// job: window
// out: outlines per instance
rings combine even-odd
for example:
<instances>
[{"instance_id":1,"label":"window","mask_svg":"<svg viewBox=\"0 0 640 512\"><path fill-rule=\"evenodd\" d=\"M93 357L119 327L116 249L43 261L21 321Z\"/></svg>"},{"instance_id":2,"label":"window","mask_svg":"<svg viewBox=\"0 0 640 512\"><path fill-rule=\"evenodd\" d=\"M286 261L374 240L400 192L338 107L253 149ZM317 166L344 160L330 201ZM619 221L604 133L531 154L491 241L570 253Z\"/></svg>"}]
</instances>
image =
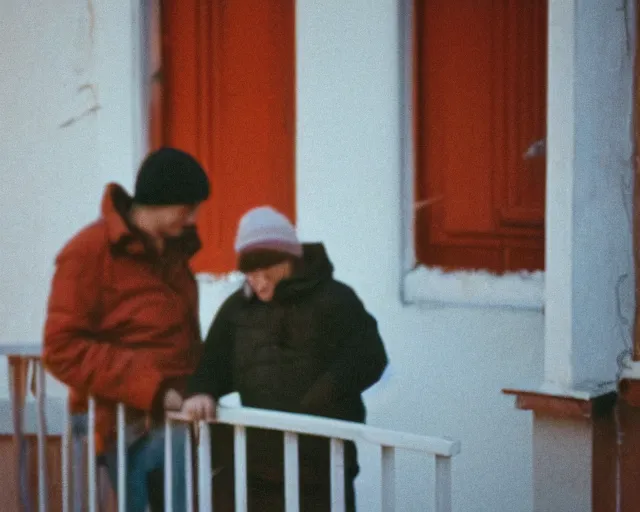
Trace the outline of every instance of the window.
<instances>
[{"instance_id":1,"label":"window","mask_svg":"<svg viewBox=\"0 0 640 512\"><path fill-rule=\"evenodd\" d=\"M235 266L233 243L238 220L248 208L269 203L294 220L295 210L294 170L295 106L294 0L263 0L256 2L245 0L182 0L178 2L161 2L159 28L156 32L156 44L151 44L151 58L156 70L156 80L151 89L151 146L172 145L194 154L208 170L212 187L211 199L204 204L199 220L199 229L204 248L194 259L194 271L220 273L232 270Z\"/></svg>"},{"instance_id":2,"label":"window","mask_svg":"<svg viewBox=\"0 0 640 512\"><path fill-rule=\"evenodd\" d=\"M414 110L416 170L415 195L415 244L418 263L450 269L483 269L498 273L523 269L535 270L544 268L544 226L545 156L524 157L529 147L545 137L546 111L547 0L517 0L416 0L414 12Z\"/></svg>"}]
</instances>

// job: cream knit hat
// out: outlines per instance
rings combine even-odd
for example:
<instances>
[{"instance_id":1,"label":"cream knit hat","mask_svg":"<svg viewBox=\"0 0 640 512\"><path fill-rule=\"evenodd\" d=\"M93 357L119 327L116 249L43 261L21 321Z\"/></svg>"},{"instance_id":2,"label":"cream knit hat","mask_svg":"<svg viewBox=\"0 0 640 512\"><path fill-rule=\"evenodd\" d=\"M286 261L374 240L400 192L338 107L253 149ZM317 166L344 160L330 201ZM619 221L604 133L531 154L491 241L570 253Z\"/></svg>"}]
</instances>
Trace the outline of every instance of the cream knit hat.
<instances>
[{"instance_id":1,"label":"cream knit hat","mask_svg":"<svg viewBox=\"0 0 640 512\"><path fill-rule=\"evenodd\" d=\"M286 216L269 206L260 206L249 211L240 219L235 244L235 250L238 255L256 251L271 251L301 257L303 252L301 244L298 239L295 228Z\"/></svg>"}]
</instances>

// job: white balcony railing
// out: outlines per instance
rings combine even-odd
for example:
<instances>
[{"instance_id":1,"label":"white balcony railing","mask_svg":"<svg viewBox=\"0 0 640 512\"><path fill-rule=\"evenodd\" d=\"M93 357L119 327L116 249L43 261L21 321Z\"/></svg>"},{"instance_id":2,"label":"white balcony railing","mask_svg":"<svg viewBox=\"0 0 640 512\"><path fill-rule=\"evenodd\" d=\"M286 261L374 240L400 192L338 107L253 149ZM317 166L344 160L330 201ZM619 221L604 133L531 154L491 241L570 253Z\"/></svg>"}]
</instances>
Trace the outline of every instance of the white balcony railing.
<instances>
[{"instance_id":1,"label":"white balcony railing","mask_svg":"<svg viewBox=\"0 0 640 512\"><path fill-rule=\"evenodd\" d=\"M243 407L230 407L218 406L216 422L234 426L235 505L238 512L247 512L246 428L257 428L281 431L284 436L285 486L286 512L297 512L299 508L298 469L298 435L305 434L329 438L331 449L331 477L332 511L344 511L344 441L369 443L379 447L381 460L381 490L382 512L396 511L396 451L401 450L418 451L435 457L435 477L433 499L436 512L451 512L451 458L460 452L460 442L452 440L387 430L357 423ZM64 512L71 512L73 503L78 511L78 504L87 499L89 512L97 512L99 508L98 464L95 447L95 401L90 399L88 419L87 451L88 457L86 496L73 471L74 460L70 453L73 442L68 413L62 439L62 496ZM186 511L195 512L195 499L197 483L198 512L213 511L212 489L211 444L209 425L201 421L197 426L198 435L195 444L191 438L190 429L186 429L188 438L185 447L186 470L185 475L187 490ZM38 406L38 474L39 512L47 512L46 457L45 447L46 429L44 411L44 373L38 357L33 354L23 356L14 354L12 372L24 372L26 382L26 370L16 362L21 359L33 364L37 383L35 389ZM125 407L119 403L117 410L118 496L118 512L126 512ZM165 423L165 511L172 512L172 463L171 430L177 424L191 423L188 418L176 412L167 416ZM21 408L24 404L24 394L16 386L16 378L12 391L14 422L17 440L21 441ZM29 490L24 488L24 477L21 481L21 495L28 511L33 508L24 501L29 499ZM192 473L193 456L197 456L197 479ZM196 454L192 452L194 445L198 449ZM22 466L19 474L25 475Z\"/></svg>"},{"instance_id":2,"label":"white balcony railing","mask_svg":"<svg viewBox=\"0 0 640 512\"><path fill-rule=\"evenodd\" d=\"M218 407L217 422L234 426L235 486L236 512L247 512L246 437L246 428L250 427L282 431L284 436L285 480L285 503L287 512L298 512L299 495L298 482L298 435L304 434L331 438L331 478L332 512L344 512L344 441L365 442L380 446L382 463L381 487L382 511L387 512L395 510L395 451L401 449L424 452L434 456L436 462L434 502L436 512L451 512L451 457L459 453L460 445L457 441L386 430L356 423L242 407ZM199 433L197 442L198 458L197 481L199 512L212 512L212 492L211 443L209 426L205 421L198 424ZM172 465L171 430L175 423L190 423L189 418L178 413L168 414L165 424L165 511L172 512ZM120 403L117 416L118 434L118 490L118 512L125 512L126 495L124 491L126 477L124 428L125 424L124 407ZM92 442L93 436L89 434L89 512L97 512L97 492L95 447ZM189 432L185 447L187 499L186 508L190 512L194 510L194 480L191 470L193 457L191 436ZM93 432L95 425L95 403L91 399L89 411L89 432Z\"/></svg>"}]
</instances>

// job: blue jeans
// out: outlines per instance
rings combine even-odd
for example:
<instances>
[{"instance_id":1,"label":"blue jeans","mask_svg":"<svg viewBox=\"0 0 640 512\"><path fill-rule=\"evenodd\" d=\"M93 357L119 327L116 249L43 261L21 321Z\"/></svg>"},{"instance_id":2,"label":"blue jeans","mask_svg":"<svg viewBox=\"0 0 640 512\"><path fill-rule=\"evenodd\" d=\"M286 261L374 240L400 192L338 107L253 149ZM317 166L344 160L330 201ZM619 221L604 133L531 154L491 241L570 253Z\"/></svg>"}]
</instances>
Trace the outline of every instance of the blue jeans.
<instances>
[{"instance_id":1,"label":"blue jeans","mask_svg":"<svg viewBox=\"0 0 640 512\"><path fill-rule=\"evenodd\" d=\"M150 431L147 435L136 441L128 448L127 459L127 484L126 499L128 512L145 512L150 502L150 491L163 501L161 496L164 491L164 448L165 434L164 427L159 427ZM185 458L186 427L181 425L174 425L172 429L172 479L173 508L174 512L181 512L186 510L186 488L185 477L186 473ZM117 448L113 447L104 457L106 466L112 483L117 493ZM153 489L149 489L149 480L150 476L155 476ZM161 481L163 485L156 485Z\"/></svg>"},{"instance_id":2,"label":"blue jeans","mask_svg":"<svg viewBox=\"0 0 640 512\"><path fill-rule=\"evenodd\" d=\"M152 429L148 434L132 443L127 449L127 482L126 499L128 512L145 512L150 503L161 503L164 490L164 448L165 432L163 426ZM174 425L172 429L172 469L173 483L172 488L174 512L182 512L186 510L186 485L185 480L186 470L185 459L186 427L182 425ZM118 468L117 453L117 446L114 445L99 461L106 466L113 488L117 491L117 472ZM74 427L74 437L82 434L86 435L86 415L77 415L72 419ZM149 486L150 476L154 485Z\"/></svg>"}]
</instances>

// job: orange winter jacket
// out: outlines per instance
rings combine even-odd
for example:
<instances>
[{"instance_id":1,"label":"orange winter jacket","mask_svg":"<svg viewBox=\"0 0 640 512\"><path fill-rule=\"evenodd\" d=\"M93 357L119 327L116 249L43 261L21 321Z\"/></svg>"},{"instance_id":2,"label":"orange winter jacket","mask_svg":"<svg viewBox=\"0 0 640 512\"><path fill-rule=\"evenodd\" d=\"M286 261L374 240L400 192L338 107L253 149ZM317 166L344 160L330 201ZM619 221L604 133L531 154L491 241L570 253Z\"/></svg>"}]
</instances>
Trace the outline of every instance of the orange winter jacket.
<instances>
[{"instance_id":1,"label":"orange winter jacket","mask_svg":"<svg viewBox=\"0 0 640 512\"><path fill-rule=\"evenodd\" d=\"M49 300L44 332L43 361L49 372L71 388L70 408L72 413L87 411L87 395L96 396L96 440L99 453L114 440L116 402L125 402L128 422L147 423L153 408L159 401L160 393L170 386L181 390L187 377L194 371L200 355L201 339L198 317L198 298L196 282L188 266L188 259L200 248L196 233L190 232L177 239L167 241L163 255L159 256L141 233L131 227L125 219L132 200L120 186L112 184L107 187L102 204L102 217L75 235L58 255Z\"/></svg>"}]
</instances>

